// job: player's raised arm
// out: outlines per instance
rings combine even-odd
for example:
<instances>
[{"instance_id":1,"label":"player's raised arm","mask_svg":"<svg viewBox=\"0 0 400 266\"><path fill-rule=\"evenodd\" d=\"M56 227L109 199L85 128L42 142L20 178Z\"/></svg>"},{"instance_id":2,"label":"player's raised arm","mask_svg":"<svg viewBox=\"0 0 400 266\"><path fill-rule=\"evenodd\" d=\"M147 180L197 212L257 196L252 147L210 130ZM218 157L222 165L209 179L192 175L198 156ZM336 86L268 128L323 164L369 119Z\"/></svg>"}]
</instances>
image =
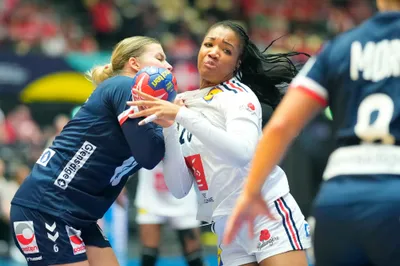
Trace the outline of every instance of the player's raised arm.
<instances>
[{"instance_id":1,"label":"player's raised arm","mask_svg":"<svg viewBox=\"0 0 400 266\"><path fill-rule=\"evenodd\" d=\"M182 107L177 114L176 121L199 139L214 154L230 165L234 165L238 167L247 165L250 161L254 152L255 147L258 140L258 119L261 119L261 108L256 101L251 101L246 93L242 93L239 95L232 95L229 102L221 103L226 105L226 130L216 127L200 114L196 112L191 111L190 108ZM251 107L246 105L252 105Z\"/></svg>"}]
</instances>

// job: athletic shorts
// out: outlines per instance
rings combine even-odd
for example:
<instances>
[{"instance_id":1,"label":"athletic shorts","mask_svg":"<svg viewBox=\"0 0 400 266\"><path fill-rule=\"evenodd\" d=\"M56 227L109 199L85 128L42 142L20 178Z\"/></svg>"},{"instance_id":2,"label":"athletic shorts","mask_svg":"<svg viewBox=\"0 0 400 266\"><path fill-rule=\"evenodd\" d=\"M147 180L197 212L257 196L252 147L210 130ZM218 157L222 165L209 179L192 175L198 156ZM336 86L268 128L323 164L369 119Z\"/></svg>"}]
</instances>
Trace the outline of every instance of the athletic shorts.
<instances>
[{"instance_id":1,"label":"athletic shorts","mask_svg":"<svg viewBox=\"0 0 400 266\"><path fill-rule=\"evenodd\" d=\"M110 247L110 244L99 227L96 222L84 228L80 228L65 222L56 217L31 209L12 204L11 211L11 229L15 243L28 262L28 266L45 266L52 265L73 263L87 260L86 251L86 246L93 246L103 248Z\"/></svg>"},{"instance_id":2,"label":"athletic shorts","mask_svg":"<svg viewBox=\"0 0 400 266\"><path fill-rule=\"evenodd\" d=\"M311 247L311 240L309 226L295 200L290 193L269 204L270 209L272 213L278 220L271 220L265 217L260 217L256 219L254 226L254 238L249 238L248 230L247 226L243 226L236 238L230 245L226 245L222 244L223 235L228 216L223 216L216 219L212 226L212 230L217 234L219 246L219 265L226 265L233 266L246 264L254 262L258 263L272 256L294 250L304 250Z\"/></svg>"}]
</instances>

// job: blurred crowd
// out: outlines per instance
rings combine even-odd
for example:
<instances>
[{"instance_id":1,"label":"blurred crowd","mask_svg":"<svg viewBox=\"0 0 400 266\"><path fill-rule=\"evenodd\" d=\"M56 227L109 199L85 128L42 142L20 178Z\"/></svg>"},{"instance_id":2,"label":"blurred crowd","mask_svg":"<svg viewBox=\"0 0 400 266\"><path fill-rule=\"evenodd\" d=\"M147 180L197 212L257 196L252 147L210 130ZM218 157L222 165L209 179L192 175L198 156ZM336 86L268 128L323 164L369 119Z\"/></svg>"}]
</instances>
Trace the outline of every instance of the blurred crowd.
<instances>
[{"instance_id":1,"label":"blurred crowd","mask_svg":"<svg viewBox=\"0 0 400 266\"><path fill-rule=\"evenodd\" d=\"M273 40L284 35L287 37L277 45L283 49L295 49L310 53L317 51L325 39L351 28L362 21L374 12L373 1L369 0L224 0L70 0L2 0L0 4L0 47L10 47L19 53L40 52L50 55L63 55L70 52L92 52L102 49L109 49L119 40L126 36L145 35L156 37L162 40L169 54L180 57L193 57L204 33L211 24L222 19L230 19L241 21L249 30L256 43L264 47Z\"/></svg>"}]
</instances>

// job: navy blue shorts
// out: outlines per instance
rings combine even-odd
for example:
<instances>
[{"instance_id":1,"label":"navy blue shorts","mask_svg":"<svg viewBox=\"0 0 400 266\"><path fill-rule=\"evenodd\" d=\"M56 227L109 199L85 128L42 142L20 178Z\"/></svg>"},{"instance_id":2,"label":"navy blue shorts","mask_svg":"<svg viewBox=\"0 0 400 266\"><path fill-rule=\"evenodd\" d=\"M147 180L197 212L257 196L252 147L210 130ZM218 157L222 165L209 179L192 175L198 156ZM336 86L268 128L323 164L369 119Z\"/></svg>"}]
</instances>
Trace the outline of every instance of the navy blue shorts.
<instances>
[{"instance_id":1,"label":"navy blue shorts","mask_svg":"<svg viewBox=\"0 0 400 266\"><path fill-rule=\"evenodd\" d=\"M375 176L363 177L344 176L330 180L323 185L316 201L313 212L316 222L314 232L314 250L316 261L316 266L391 266L400 265L400 177Z\"/></svg>"},{"instance_id":2,"label":"navy blue shorts","mask_svg":"<svg viewBox=\"0 0 400 266\"><path fill-rule=\"evenodd\" d=\"M86 251L86 246L93 246L103 248L110 247L110 244L99 227L95 222L89 226L82 228L69 224L53 216L31 209L15 205L11 206L11 228L14 240L17 246L26 259L29 266L45 266L57 264L65 264L78 262L87 260Z\"/></svg>"}]
</instances>

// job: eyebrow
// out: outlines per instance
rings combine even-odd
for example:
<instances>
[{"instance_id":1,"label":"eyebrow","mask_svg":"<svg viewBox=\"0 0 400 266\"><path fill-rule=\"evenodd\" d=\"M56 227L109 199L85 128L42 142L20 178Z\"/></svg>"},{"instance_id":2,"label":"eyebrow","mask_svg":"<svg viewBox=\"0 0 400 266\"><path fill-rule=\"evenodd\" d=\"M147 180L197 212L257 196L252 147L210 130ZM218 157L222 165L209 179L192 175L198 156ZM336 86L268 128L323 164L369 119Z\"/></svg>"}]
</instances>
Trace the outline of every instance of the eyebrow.
<instances>
[{"instance_id":1,"label":"eyebrow","mask_svg":"<svg viewBox=\"0 0 400 266\"><path fill-rule=\"evenodd\" d=\"M167 59L166 55L160 52L159 51L156 55L157 56L161 56L165 61Z\"/></svg>"},{"instance_id":2,"label":"eyebrow","mask_svg":"<svg viewBox=\"0 0 400 266\"><path fill-rule=\"evenodd\" d=\"M223 41L224 43L232 47L233 48L234 48L236 47L232 44L224 40ZM210 39L214 41L217 39L214 37L205 37Z\"/></svg>"}]
</instances>

